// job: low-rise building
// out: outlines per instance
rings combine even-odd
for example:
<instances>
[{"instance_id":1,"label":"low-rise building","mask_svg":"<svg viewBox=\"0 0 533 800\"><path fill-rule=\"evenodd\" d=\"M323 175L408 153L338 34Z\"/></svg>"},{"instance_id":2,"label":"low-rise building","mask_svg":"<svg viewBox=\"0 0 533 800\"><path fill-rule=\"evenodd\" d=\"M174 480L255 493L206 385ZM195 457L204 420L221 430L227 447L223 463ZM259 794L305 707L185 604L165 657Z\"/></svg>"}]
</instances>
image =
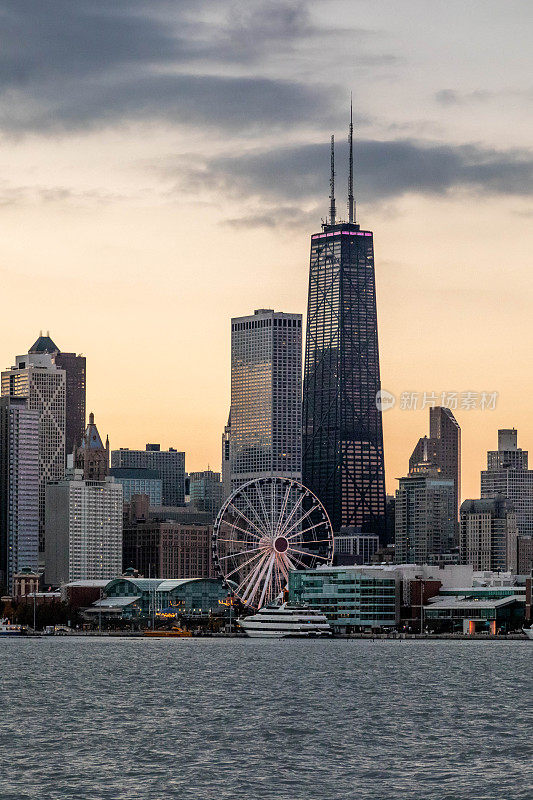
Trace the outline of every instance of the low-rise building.
<instances>
[{"instance_id":1,"label":"low-rise building","mask_svg":"<svg viewBox=\"0 0 533 800\"><path fill-rule=\"evenodd\" d=\"M479 631L486 631L492 633L520 630L523 624L525 606L524 597L512 596L496 599L478 599L474 597L440 597L435 599L424 608L425 627L432 631L473 633Z\"/></svg>"}]
</instances>

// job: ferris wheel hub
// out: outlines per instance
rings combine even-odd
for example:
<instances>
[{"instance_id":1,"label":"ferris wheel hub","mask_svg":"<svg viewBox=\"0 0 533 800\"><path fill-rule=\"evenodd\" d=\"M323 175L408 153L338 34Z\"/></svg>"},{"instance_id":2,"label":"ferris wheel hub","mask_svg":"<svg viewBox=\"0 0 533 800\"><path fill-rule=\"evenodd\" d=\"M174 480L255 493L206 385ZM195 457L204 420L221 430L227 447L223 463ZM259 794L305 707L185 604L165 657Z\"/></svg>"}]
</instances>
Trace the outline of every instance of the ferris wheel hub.
<instances>
[{"instance_id":1,"label":"ferris wheel hub","mask_svg":"<svg viewBox=\"0 0 533 800\"><path fill-rule=\"evenodd\" d=\"M274 548L278 553L282 553L286 552L289 546L288 540L283 536L278 536L274 542Z\"/></svg>"}]
</instances>

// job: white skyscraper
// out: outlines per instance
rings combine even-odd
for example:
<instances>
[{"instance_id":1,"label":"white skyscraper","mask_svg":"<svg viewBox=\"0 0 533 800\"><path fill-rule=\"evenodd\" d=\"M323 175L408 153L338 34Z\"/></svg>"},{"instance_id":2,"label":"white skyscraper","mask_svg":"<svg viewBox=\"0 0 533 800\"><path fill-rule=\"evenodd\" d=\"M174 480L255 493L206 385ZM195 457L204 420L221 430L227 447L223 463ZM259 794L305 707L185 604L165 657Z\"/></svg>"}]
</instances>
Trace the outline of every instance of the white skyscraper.
<instances>
[{"instance_id":1,"label":"white skyscraper","mask_svg":"<svg viewBox=\"0 0 533 800\"><path fill-rule=\"evenodd\" d=\"M44 551L45 539L45 488L48 481L57 480L63 478L65 467L66 383L66 372L55 365L50 354L38 352L16 357L16 364L10 369L1 373L1 396L20 397L27 399L29 409L37 411L39 416L39 548L41 563Z\"/></svg>"},{"instance_id":2,"label":"white skyscraper","mask_svg":"<svg viewBox=\"0 0 533 800\"><path fill-rule=\"evenodd\" d=\"M45 577L47 582L55 586L68 581L84 579L110 579L122 573L123 491L122 485L109 477L102 481L84 480L82 470L71 471L64 480L48 484L46 488L46 532Z\"/></svg>"},{"instance_id":3,"label":"white skyscraper","mask_svg":"<svg viewBox=\"0 0 533 800\"><path fill-rule=\"evenodd\" d=\"M11 592L13 575L25 568L35 572L38 566L39 516L39 462L38 457L39 415L36 410L29 409L26 398L2 397L0 401L0 586L7 592Z\"/></svg>"},{"instance_id":4,"label":"white skyscraper","mask_svg":"<svg viewBox=\"0 0 533 800\"><path fill-rule=\"evenodd\" d=\"M283 476L301 481L302 371L302 318L300 314L288 314L267 309L255 310L253 315L231 319L231 430L230 445L231 485L232 491L248 480L260 477Z\"/></svg>"}]
</instances>

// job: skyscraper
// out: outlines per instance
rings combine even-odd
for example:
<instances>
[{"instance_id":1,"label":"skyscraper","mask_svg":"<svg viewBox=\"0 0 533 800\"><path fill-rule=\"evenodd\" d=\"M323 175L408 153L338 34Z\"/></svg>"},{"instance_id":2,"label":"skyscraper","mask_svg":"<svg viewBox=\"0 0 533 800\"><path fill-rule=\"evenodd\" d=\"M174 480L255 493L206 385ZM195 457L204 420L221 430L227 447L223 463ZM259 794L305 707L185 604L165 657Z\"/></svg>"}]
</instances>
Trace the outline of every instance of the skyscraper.
<instances>
[{"instance_id":1,"label":"skyscraper","mask_svg":"<svg viewBox=\"0 0 533 800\"><path fill-rule=\"evenodd\" d=\"M487 452L487 469L481 472L481 498L501 497L509 499L515 508L518 531L520 535L533 536L533 470L528 470L528 453L517 446L517 429L503 429L498 431L498 450Z\"/></svg>"},{"instance_id":2,"label":"skyscraper","mask_svg":"<svg viewBox=\"0 0 533 800\"><path fill-rule=\"evenodd\" d=\"M111 452L111 467L139 467L157 471L162 481L162 506L183 506L185 502L185 453L172 448L167 451L160 450L160 444L146 444L146 450L131 450L127 448L122 448Z\"/></svg>"},{"instance_id":3,"label":"skyscraper","mask_svg":"<svg viewBox=\"0 0 533 800\"><path fill-rule=\"evenodd\" d=\"M245 482L258 477L281 476L301 480L301 461L302 319L300 314L276 312L270 309L259 309L252 315L231 319L231 433L230 454L232 491Z\"/></svg>"},{"instance_id":4,"label":"skyscraper","mask_svg":"<svg viewBox=\"0 0 533 800\"><path fill-rule=\"evenodd\" d=\"M475 571L517 571L517 542L518 536L515 512L511 502L502 498L486 498L484 499L466 500L462 503L460 511L460 560L462 564L472 565Z\"/></svg>"},{"instance_id":5,"label":"skyscraper","mask_svg":"<svg viewBox=\"0 0 533 800\"><path fill-rule=\"evenodd\" d=\"M221 481L221 475L209 469L202 471L190 473L190 502L191 506L199 511L208 512L215 518L222 505L223 499L223 485Z\"/></svg>"},{"instance_id":6,"label":"skyscraper","mask_svg":"<svg viewBox=\"0 0 533 800\"><path fill-rule=\"evenodd\" d=\"M0 405L0 591L11 592L13 576L24 568L36 572L38 565L39 520L39 411L28 408L28 399L21 397L1 397Z\"/></svg>"},{"instance_id":7,"label":"skyscraper","mask_svg":"<svg viewBox=\"0 0 533 800\"><path fill-rule=\"evenodd\" d=\"M74 466L83 472L83 476L85 480L89 480L104 481L109 472L109 441L107 437L106 441L106 445L103 444L97 428L94 422L94 413L89 414L89 423L79 445L76 449Z\"/></svg>"},{"instance_id":8,"label":"skyscraper","mask_svg":"<svg viewBox=\"0 0 533 800\"><path fill-rule=\"evenodd\" d=\"M430 425L430 436L420 438L409 460L410 469L424 460L424 453L427 453L427 458L440 472L442 476L454 479L457 514L459 513L459 509L461 490L461 430L451 410L444 407L429 407Z\"/></svg>"},{"instance_id":9,"label":"skyscraper","mask_svg":"<svg viewBox=\"0 0 533 800\"><path fill-rule=\"evenodd\" d=\"M84 356L73 353L64 353L60 351L48 334L43 337L42 332L28 353L48 353L58 368L65 370L66 380L66 407L65 430L65 451L67 456L73 452L75 446L79 445L84 435L85 429L86 401L86 360Z\"/></svg>"},{"instance_id":10,"label":"skyscraper","mask_svg":"<svg viewBox=\"0 0 533 800\"><path fill-rule=\"evenodd\" d=\"M222 500L225 501L231 493L231 459L230 455L231 433L231 411L229 412L227 423L222 434L221 463L222 491Z\"/></svg>"},{"instance_id":11,"label":"skyscraper","mask_svg":"<svg viewBox=\"0 0 533 800\"><path fill-rule=\"evenodd\" d=\"M66 387L65 371L57 367L51 355L45 352L34 352L16 357L16 364L9 370L2 372L1 381L2 396L21 397L27 400L29 409L38 411L39 420L39 438L38 447L39 469L39 549L41 564L45 549L45 486L48 481L62 479L65 469L65 409Z\"/></svg>"},{"instance_id":12,"label":"skyscraper","mask_svg":"<svg viewBox=\"0 0 533 800\"><path fill-rule=\"evenodd\" d=\"M303 401L303 483L314 491L325 506L335 531L348 526L360 527L363 533L376 533L384 538L386 528L384 455L381 411L377 402L380 380L373 242L373 234L356 223L353 193L352 124L350 124L349 222L337 222L335 210L333 144L332 140L330 215L321 232L311 235L311 246Z\"/></svg>"}]
</instances>

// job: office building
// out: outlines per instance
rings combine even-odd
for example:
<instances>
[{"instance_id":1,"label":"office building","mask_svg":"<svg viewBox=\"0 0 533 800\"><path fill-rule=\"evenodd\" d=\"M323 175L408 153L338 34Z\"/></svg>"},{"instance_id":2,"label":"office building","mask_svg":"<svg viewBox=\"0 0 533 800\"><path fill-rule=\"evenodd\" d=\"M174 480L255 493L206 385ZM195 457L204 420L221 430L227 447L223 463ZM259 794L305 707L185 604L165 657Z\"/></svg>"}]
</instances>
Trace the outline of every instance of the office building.
<instances>
[{"instance_id":1,"label":"office building","mask_svg":"<svg viewBox=\"0 0 533 800\"><path fill-rule=\"evenodd\" d=\"M208 469L203 471L190 473L189 477L190 485L190 505L199 511L208 512L214 520L222 505L223 499L223 487L220 474Z\"/></svg>"},{"instance_id":2,"label":"office building","mask_svg":"<svg viewBox=\"0 0 533 800\"><path fill-rule=\"evenodd\" d=\"M162 506L183 506L185 502L185 453L172 448L167 451L160 450L160 444L147 444L145 450L131 450L127 448L111 451L111 467L129 467L150 469L157 471L162 482Z\"/></svg>"},{"instance_id":3,"label":"office building","mask_svg":"<svg viewBox=\"0 0 533 800\"><path fill-rule=\"evenodd\" d=\"M428 454L426 459L435 466L443 477L454 479L457 516L459 512L461 489L461 430L451 410L447 408L437 406L429 408L430 430L429 437L422 437L418 442L411 456L409 463L410 470L424 459L424 453Z\"/></svg>"},{"instance_id":4,"label":"office building","mask_svg":"<svg viewBox=\"0 0 533 800\"><path fill-rule=\"evenodd\" d=\"M29 353L48 353L57 367L65 371L65 395L66 401L65 424L65 450L66 456L74 452L74 448L79 445L83 437L85 429L86 407L86 360L84 356L73 353L62 353L51 339L48 332L46 336L41 333L37 340L30 349Z\"/></svg>"},{"instance_id":5,"label":"office building","mask_svg":"<svg viewBox=\"0 0 533 800\"><path fill-rule=\"evenodd\" d=\"M329 221L311 239L303 402L303 483L315 493L325 506L335 533L343 527L359 527L363 533L378 534L383 541L386 537L384 456L381 405L378 401L380 378L373 238L373 233L357 225L352 187L352 129L350 125L350 182L348 223L336 220L334 185L333 140Z\"/></svg>"},{"instance_id":6,"label":"office building","mask_svg":"<svg viewBox=\"0 0 533 800\"><path fill-rule=\"evenodd\" d=\"M344 528L334 536L334 564L337 565L371 564L373 559L379 548L380 544L378 534L363 534L358 529Z\"/></svg>"},{"instance_id":7,"label":"office building","mask_svg":"<svg viewBox=\"0 0 533 800\"><path fill-rule=\"evenodd\" d=\"M231 458L230 454L231 434L231 410L228 416L228 420L223 432L222 437L221 467L222 485L222 498L224 502L227 499L231 493Z\"/></svg>"},{"instance_id":8,"label":"office building","mask_svg":"<svg viewBox=\"0 0 533 800\"><path fill-rule=\"evenodd\" d=\"M24 569L34 572L38 569L39 521L39 412L35 409L30 409L26 397L0 397L0 592L7 593L13 591L13 577Z\"/></svg>"},{"instance_id":9,"label":"office building","mask_svg":"<svg viewBox=\"0 0 533 800\"><path fill-rule=\"evenodd\" d=\"M516 515L511 502L503 498L483 498L485 499L467 500L462 503L460 511L460 560L462 564L469 564L477 571L517 572L517 528Z\"/></svg>"},{"instance_id":10,"label":"office building","mask_svg":"<svg viewBox=\"0 0 533 800\"><path fill-rule=\"evenodd\" d=\"M104 481L109 472L109 440L107 436L105 447L102 441L97 428L94 422L94 413L89 414L89 423L86 429L78 447L76 448L75 461L75 468L82 471L85 480L94 481Z\"/></svg>"},{"instance_id":11,"label":"office building","mask_svg":"<svg viewBox=\"0 0 533 800\"><path fill-rule=\"evenodd\" d=\"M232 491L243 483L259 477L280 476L301 480L301 461L302 315L278 312L268 309L259 309L252 315L231 319L231 487Z\"/></svg>"},{"instance_id":12,"label":"office building","mask_svg":"<svg viewBox=\"0 0 533 800\"><path fill-rule=\"evenodd\" d=\"M155 506L159 507L162 503L162 482L158 472L152 469L127 467L112 467L109 471L110 476L123 487L123 497L124 503L130 503L133 497L144 495L148 497L148 503L151 507Z\"/></svg>"},{"instance_id":13,"label":"office building","mask_svg":"<svg viewBox=\"0 0 533 800\"><path fill-rule=\"evenodd\" d=\"M57 367L49 353L43 352L32 352L25 355L17 356L15 365L10 369L2 372L1 381L2 396L26 398L29 409L37 411L39 419L39 443L38 447L39 469L39 549L41 566L43 561L45 546L45 488L47 482L62 479L65 469L65 440L66 384L65 371Z\"/></svg>"},{"instance_id":14,"label":"office building","mask_svg":"<svg viewBox=\"0 0 533 800\"><path fill-rule=\"evenodd\" d=\"M533 537L527 536L519 536L517 542L517 563L516 572L520 575L531 575L533 568Z\"/></svg>"},{"instance_id":15,"label":"office building","mask_svg":"<svg viewBox=\"0 0 533 800\"><path fill-rule=\"evenodd\" d=\"M212 557L212 525L182 524L170 521L142 520L125 524L123 540L123 570L133 568L146 577L171 578L206 578L215 576Z\"/></svg>"},{"instance_id":16,"label":"office building","mask_svg":"<svg viewBox=\"0 0 533 800\"><path fill-rule=\"evenodd\" d=\"M396 493L395 512L395 561L399 564L409 563L424 564L440 562L442 554L451 552L456 545L455 486L453 479L443 477L438 469L428 462L423 462L414 467L407 476L399 479L399 488Z\"/></svg>"},{"instance_id":17,"label":"office building","mask_svg":"<svg viewBox=\"0 0 533 800\"><path fill-rule=\"evenodd\" d=\"M122 486L109 477L102 481L85 481L80 470L70 470L64 480L49 483L46 488L46 531L45 576L46 582L54 586L77 580L95 580L110 579L122 572L123 499Z\"/></svg>"},{"instance_id":18,"label":"office building","mask_svg":"<svg viewBox=\"0 0 533 800\"><path fill-rule=\"evenodd\" d=\"M533 536L533 470L528 470L528 452L517 447L517 429L503 429L498 431L498 450L487 452L487 469L481 472L481 498L500 497L509 499L515 510L519 535Z\"/></svg>"}]
</instances>

